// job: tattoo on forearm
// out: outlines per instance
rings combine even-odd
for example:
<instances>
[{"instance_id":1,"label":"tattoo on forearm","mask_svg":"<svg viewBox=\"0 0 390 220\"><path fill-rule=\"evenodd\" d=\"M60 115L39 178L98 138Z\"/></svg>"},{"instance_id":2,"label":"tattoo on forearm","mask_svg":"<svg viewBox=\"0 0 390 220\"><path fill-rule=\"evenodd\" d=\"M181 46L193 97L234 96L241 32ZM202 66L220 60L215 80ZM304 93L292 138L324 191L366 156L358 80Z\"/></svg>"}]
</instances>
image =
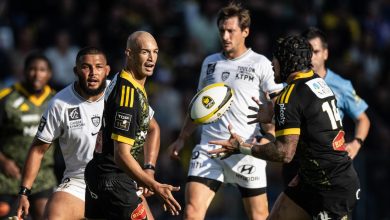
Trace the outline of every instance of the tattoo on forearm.
<instances>
[{"instance_id":1,"label":"tattoo on forearm","mask_svg":"<svg viewBox=\"0 0 390 220\"><path fill-rule=\"evenodd\" d=\"M287 163L291 161L295 153L295 152L299 138L299 136L297 135L285 135L287 136L282 136L278 138L275 142L271 142L263 145L254 145L252 149L252 155L258 158L263 159L268 161L281 162Z\"/></svg>"}]
</instances>

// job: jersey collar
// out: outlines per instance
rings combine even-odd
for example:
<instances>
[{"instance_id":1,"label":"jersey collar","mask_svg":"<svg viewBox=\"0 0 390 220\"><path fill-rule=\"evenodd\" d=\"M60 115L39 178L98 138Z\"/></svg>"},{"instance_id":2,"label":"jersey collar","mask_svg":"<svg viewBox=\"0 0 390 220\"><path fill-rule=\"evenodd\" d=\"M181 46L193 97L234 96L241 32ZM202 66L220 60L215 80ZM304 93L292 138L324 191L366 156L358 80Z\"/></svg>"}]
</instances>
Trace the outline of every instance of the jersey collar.
<instances>
[{"instance_id":1,"label":"jersey collar","mask_svg":"<svg viewBox=\"0 0 390 220\"><path fill-rule=\"evenodd\" d=\"M120 77L125 79L129 81L131 83L137 88L141 90L145 96L146 98L147 96L144 86L143 86L136 81L132 75L128 72L124 70L122 70L120 74Z\"/></svg>"},{"instance_id":2,"label":"jersey collar","mask_svg":"<svg viewBox=\"0 0 390 220\"><path fill-rule=\"evenodd\" d=\"M312 77L314 75L314 71L312 70L308 71L310 72L301 72L296 75L293 79L293 81L298 79Z\"/></svg>"},{"instance_id":3,"label":"jersey collar","mask_svg":"<svg viewBox=\"0 0 390 220\"><path fill-rule=\"evenodd\" d=\"M42 104L50 94L52 90L51 89L48 85L44 86L42 94L38 97L28 92L20 83L16 83L14 86L16 90L23 94L23 95L27 97L30 102L37 106L41 106Z\"/></svg>"}]
</instances>

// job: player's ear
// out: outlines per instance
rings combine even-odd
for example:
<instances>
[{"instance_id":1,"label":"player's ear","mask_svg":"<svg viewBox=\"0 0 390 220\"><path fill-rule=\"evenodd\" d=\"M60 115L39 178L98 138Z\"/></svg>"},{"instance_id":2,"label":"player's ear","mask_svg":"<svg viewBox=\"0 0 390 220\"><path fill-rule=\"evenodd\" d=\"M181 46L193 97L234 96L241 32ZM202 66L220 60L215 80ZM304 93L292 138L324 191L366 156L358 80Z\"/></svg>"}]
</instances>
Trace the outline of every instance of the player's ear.
<instances>
[{"instance_id":1,"label":"player's ear","mask_svg":"<svg viewBox=\"0 0 390 220\"><path fill-rule=\"evenodd\" d=\"M248 37L249 33L250 32L248 27L246 28L242 31L243 33L244 38Z\"/></svg>"},{"instance_id":2,"label":"player's ear","mask_svg":"<svg viewBox=\"0 0 390 220\"><path fill-rule=\"evenodd\" d=\"M109 65L106 65L106 71L105 75L108 76L110 72L110 70L111 70Z\"/></svg>"},{"instance_id":3,"label":"player's ear","mask_svg":"<svg viewBox=\"0 0 390 220\"><path fill-rule=\"evenodd\" d=\"M74 65L73 70L74 73L77 77L77 67L75 66Z\"/></svg>"},{"instance_id":4,"label":"player's ear","mask_svg":"<svg viewBox=\"0 0 390 220\"><path fill-rule=\"evenodd\" d=\"M324 60L326 61L328 58L328 50L326 47L324 50Z\"/></svg>"},{"instance_id":5,"label":"player's ear","mask_svg":"<svg viewBox=\"0 0 390 220\"><path fill-rule=\"evenodd\" d=\"M125 53L125 54L128 58L130 55L131 49L130 48L126 48Z\"/></svg>"}]
</instances>

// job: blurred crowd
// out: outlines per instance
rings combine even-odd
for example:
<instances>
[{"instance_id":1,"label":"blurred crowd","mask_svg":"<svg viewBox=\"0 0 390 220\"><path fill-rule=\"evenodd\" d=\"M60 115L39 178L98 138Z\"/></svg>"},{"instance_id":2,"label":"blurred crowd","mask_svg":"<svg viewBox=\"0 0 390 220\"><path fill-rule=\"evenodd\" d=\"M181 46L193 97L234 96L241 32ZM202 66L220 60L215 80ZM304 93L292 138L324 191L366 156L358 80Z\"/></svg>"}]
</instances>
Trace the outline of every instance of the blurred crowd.
<instances>
[{"instance_id":1,"label":"blurred crowd","mask_svg":"<svg viewBox=\"0 0 390 220\"><path fill-rule=\"evenodd\" d=\"M88 45L99 46L107 53L112 75L122 68L126 38L132 31L143 30L151 32L156 38L160 49L157 69L147 85L151 105L155 111L155 116L161 127L161 153L157 170L157 179L183 187L178 197L183 205L184 187L190 151L183 154L181 161L171 161L164 150L175 138L184 119L189 101L195 93L202 60L209 54L220 50L216 17L217 12L228 1L216 0L86 0L82 1L70 0L62 0L54 1L0 0L0 89L8 86L21 78L24 59L32 50L42 50L53 63L53 77L50 85L59 90L74 80L73 68L76 54L79 49ZM386 159L390 152L390 117L386 116L390 109L390 62L386 61L390 55L390 0L336 0L332 1L316 0L287 1L283 0L247 0L241 2L251 11L252 23L248 46L271 59L272 43L280 36L290 33L298 33L310 26L318 26L328 35L330 58L327 65L336 72L351 80L357 92L370 106L367 112L372 124L369 136L355 161L355 165L362 181L362 197L356 211L356 219L390 219L390 191L388 187L390 180L390 161ZM240 200L235 189L228 186L221 190L227 191L212 203L207 219L242 219L243 214ZM281 183L277 166L270 164L269 175L269 194L271 205L274 198L279 192ZM158 202L151 199L150 202L156 219L180 219L177 217L165 216ZM195 135L189 145L194 145L198 137ZM346 121L345 126L348 132L350 122Z\"/></svg>"}]
</instances>

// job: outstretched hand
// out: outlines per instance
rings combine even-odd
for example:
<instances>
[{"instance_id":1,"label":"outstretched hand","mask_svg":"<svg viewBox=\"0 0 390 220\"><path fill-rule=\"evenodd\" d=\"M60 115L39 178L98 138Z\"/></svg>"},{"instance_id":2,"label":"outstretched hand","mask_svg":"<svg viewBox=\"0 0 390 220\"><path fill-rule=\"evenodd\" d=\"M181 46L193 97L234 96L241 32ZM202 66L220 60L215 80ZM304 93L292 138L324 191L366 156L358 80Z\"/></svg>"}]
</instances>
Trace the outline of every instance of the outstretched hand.
<instances>
[{"instance_id":1,"label":"outstretched hand","mask_svg":"<svg viewBox=\"0 0 390 220\"><path fill-rule=\"evenodd\" d=\"M180 205L175 199L172 194L173 191L179 191L180 189L180 187L175 187L171 185L158 183L157 186L154 187L154 191L160 198L163 202L164 211L168 211L172 214L170 215L179 215L179 211L181 210L181 206Z\"/></svg>"},{"instance_id":2,"label":"outstretched hand","mask_svg":"<svg viewBox=\"0 0 390 220\"><path fill-rule=\"evenodd\" d=\"M254 97L252 97L252 99L257 105L257 107L253 106L249 106L248 109L249 109L256 112L256 114L248 115L247 117L251 119L252 118L254 118L254 120L248 122L248 124L259 123L270 123L272 120L274 113L274 108L273 103L270 99L268 94L266 94L267 100L263 103L260 102L260 100Z\"/></svg>"},{"instance_id":3,"label":"outstretched hand","mask_svg":"<svg viewBox=\"0 0 390 220\"><path fill-rule=\"evenodd\" d=\"M239 148L241 143L243 143L243 141L241 137L235 133L234 128L230 125L229 124L228 128L231 135L229 139L230 140L216 140L208 142L211 144L220 145L223 147L209 151L207 152L213 157L221 157L221 159L224 159L230 157L231 155L240 153L240 152Z\"/></svg>"}]
</instances>

